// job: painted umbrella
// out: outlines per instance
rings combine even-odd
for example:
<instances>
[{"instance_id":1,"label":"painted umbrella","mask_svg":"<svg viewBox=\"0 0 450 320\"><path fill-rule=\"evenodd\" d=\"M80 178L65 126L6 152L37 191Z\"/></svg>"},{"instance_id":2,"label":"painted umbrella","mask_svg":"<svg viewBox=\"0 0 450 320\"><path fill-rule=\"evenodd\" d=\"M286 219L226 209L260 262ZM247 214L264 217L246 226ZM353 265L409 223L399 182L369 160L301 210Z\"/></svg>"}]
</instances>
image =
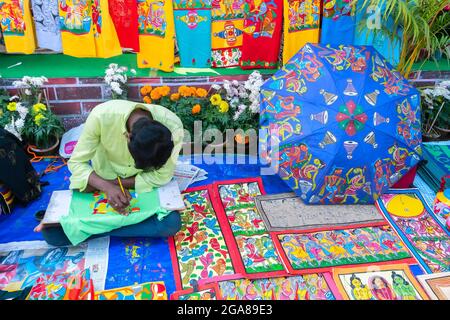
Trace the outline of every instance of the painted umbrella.
<instances>
[{"instance_id":1,"label":"painted umbrella","mask_svg":"<svg viewBox=\"0 0 450 320\"><path fill-rule=\"evenodd\" d=\"M388 63L373 47L355 46L326 46L307 44L285 65L263 84L261 91L261 108L260 125L268 133L261 135L262 156L268 160L282 178L306 203L321 204L373 203L385 191L417 164L421 157L420 93Z\"/></svg>"}]
</instances>

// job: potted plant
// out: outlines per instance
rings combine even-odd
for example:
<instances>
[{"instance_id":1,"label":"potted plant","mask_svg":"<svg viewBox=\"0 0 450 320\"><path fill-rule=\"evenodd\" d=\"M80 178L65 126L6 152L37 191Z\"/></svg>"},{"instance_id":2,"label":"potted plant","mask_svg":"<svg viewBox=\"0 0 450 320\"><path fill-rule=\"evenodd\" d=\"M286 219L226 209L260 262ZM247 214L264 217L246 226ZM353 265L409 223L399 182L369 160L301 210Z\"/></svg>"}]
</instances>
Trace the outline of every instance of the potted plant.
<instances>
[{"instance_id":1,"label":"potted plant","mask_svg":"<svg viewBox=\"0 0 450 320\"><path fill-rule=\"evenodd\" d=\"M191 137L191 141L185 141L192 144L194 137L196 122L201 123L202 133L209 129L216 129L222 132L228 127L231 118L230 116L228 103L222 99L219 95L212 97L208 96L208 91L203 88L180 86L176 92L172 92L168 86L164 86L152 88L151 86L143 86L140 91L143 98L143 102L148 103L153 103L161 105L176 113L183 123L184 129L188 131ZM212 141L203 140L203 145L208 144Z\"/></svg>"},{"instance_id":2,"label":"potted plant","mask_svg":"<svg viewBox=\"0 0 450 320\"><path fill-rule=\"evenodd\" d=\"M18 139L22 141L22 132L24 128L27 115L29 111L24 105L17 101L17 97L10 98L5 89L0 92L0 126L17 137Z\"/></svg>"},{"instance_id":3,"label":"potted plant","mask_svg":"<svg viewBox=\"0 0 450 320\"><path fill-rule=\"evenodd\" d=\"M29 144L30 150L38 155L44 156L45 155L54 154L58 147L60 139L64 132L64 128L58 117L52 113L49 107L42 103L38 103L33 105L25 120L25 125L22 131L22 134Z\"/></svg>"},{"instance_id":4,"label":"potted plant","mask_svg":"<svg viewBox=\"0 0 450 320\"><path fill-rule=\"evenodd\" d=\"M444 81L432 87L426 87L421 89L422 105L422 133L426 138L436 140L443 134L448 134L450 131L450 81Z\"/></svg>"}]
</instances>

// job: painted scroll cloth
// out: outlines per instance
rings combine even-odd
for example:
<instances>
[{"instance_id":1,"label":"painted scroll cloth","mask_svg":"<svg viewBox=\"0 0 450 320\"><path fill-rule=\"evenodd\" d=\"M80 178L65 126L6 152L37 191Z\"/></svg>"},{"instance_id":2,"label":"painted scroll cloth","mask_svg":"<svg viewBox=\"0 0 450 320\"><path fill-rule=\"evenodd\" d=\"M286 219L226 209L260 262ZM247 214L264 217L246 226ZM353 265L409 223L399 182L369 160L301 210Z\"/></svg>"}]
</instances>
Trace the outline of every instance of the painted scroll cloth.
<instances>
[{"instance_id":1,"label":"painted scroll cloth","mask_svg":"<svg viewBox=\"0 0 450 320\"><path fill-rule=\"evenodd\" d=\"M281 277L251 280L247 279L242 279L222 281L218 283L220 293L223 300L339 300L341 297L330 274L309 274L300 276L286 277Z\"/></svg>"},{"instance_id":2,"label":"painted scroll cloth","mask_svg":"<svg viewBox=\"0 0 450 320\"><path fill-rule=\"evenodd\" d=\"M244 270L240 270L242 274L251 274L271 272L284 272L284 267L261 217L257 211L254 198L262 193L258 181L252 182L239 182L226 184L218 183L218 194L224 209L225 216L221 223L228 223L232 233L228 235L230 240L226 243L235 243L239 252L238 258L242 259Z\"/></svg>"},{"instance_id":3,"label":"painted scroll cloth","mask_svg":"<svg viewBox=\"0 0 450 320\"><path fill-rule=\"evenodd\" d=\"M196 0L189 2L182 0L174 0L173 2L176 39L180 56L180 67L206 68L211 66L211 3L200 0Z\"/></svg>"},{"instance_id":4,"label":"painted scroll cloth","mask_svg":"<svg viewBox=\"0 0 450 320\"><path fill-rule=\"evenodd\" d=\"M32 8L37 40L37 43L40 48L44 48L52 50L56 52L62 52L62 46L59 17L58 0L32 0Z\"/></svg>"},{"instance_id":5,"label":"painted scroll cloth","mask_svg":"<svg viewBox=\"0 0 450 320\"><path fill-rule=\"evenodd\" d=\"M356 25L355 17L356 9L356 0L323 0L323 15L321 28L320 43L323 44L331 44L338 45L343 44L348 45L352 45L354 41L354 36Z\"/></svg>"},{"instance_id":6,"label":"painted scroll cloth","mask_svg":"<svg viewBox=\"0 0 450 320\"><path fill-rule=\"evenodd\" d=\"M94 300L94 289L90 275L90 270L87 269L80 272L70 273L62 273L46 275L42 275L37 279L36 283L32 288L26 300Z\"/></svg>"},{"instance_id":7,"label":"painted scroll cloth","mask_svg":"<svg viewBox=\"0 0 450 320\"><path fill-rule=\"evenodd\" d=\"M108 0L87 0L83 1L67 0L59 2L60 27L64 54L76 57L97 57L106 58L118 55L122 53L117 35L109 13Z\"/></svg>"},{"instance_id":8,"label":"painted scroll cloth","mask_svg":"<svg viewBox=\"0 0 450 320\"><path fill-rule=\"evenodd\" d=\"M286 255L287 259L294 270L298 270L322 268L343 265L366 264L411 258L411 256L406 246L396 234L389 226L383 226L379 227L370 227L351 229L325 231L309 233L289 234L279 234L277 236Z\"/></svg>"},{"instance_id":9,"label":"painted scroll cloth","mask_svg":"<svg viewBox=\"0 0 450 320\"><path fill-rule=\"evenodd\" d=\"M158 282L164 282L166 289L168 293L175 291L175 284L173 275L171 255L167 238L123 238L113 237L111 240L111 249L109 253L111 263L107 274L107 280L106 289L110 289L124 287L137 283Z\"/></svg>"},{"instance_id":10,"label":"painted scroll cloth","mask_svg":"<svg viewBox=\"0 0 450 320\"><path fill-rule=\"evenodd\" d=\"M175 58L175 32L172 2L168 0L137 0L138 4L138 18L139 44L140 50L137 56L137 63L139 68L152 68L161 70L167 72L173 71Z\"/></svg>"},{"instance_id":11,"label":"painted scroll cloth","mask_svg":"<svg viewBox=\"0 0 450 320\"><path fill-rule=\"evenodd\" d=\"M0 0L0 24L3 35L7 53L18 53L29 54L33 53L36 47L35 39L34 35L33 24L30 7L30 0Z\"/></svg>"},{"instance_id":12,"label":"painted scroll cloth","mask_svg":"<svg viewBox=\"0 0 450 320\"><path fill-rule=\"evenodd\" d=\"M320 13L320 0L284 0L284 36L283 59L283 64L285 64L307 43L318 43L319 39Z\"/></svg>"},{"instance_id":13,"label":"painted scroll cloth","mask_svg":"<svg viewBox=\"0 0 450 320\"><path fill-rule=\"evenodd\" d=\"M222 300L217 283L209 283L211 284L204 285L194 291L192 290L186 290L174 292L171 296L171 300Z\"/></svg>"},{"instance_id":14,"label":"painted scroll cloth","mask_svg":"<svg viewBox=\"0 0 450 320\"><path fill-rule=\"evenodd\" d=\"M296 230L307 230L324 228L328 229L343 226L366 226L380 224L385 224L385 220L374 205L357 205L335 206L332 207L323 205L305 205L303 201L294 193L282 193L284 194L265 195L257 196L255 200L258 211L263 219L268 230L271 231Z\"/></svg>"},{"instance_id":15,"label":"painted scroll cloth","mask_svg":"<svg viewBox=\"0 0 450 320\"><path fill-rule=\"evenodd\" d=\"M434 300L450 300L450 272L446 272L444 273L438 273L427 275L419 275L417 278L422 286L426 291L429 297Z\"/></svg>"},{"instance_id":16,"label":"painted scroll cloth","mask_svg":"<svg viewBox=\"0 0 450 320\"><path fill-rule=\"evenodd\" d=\"M251 0L245 2L244 9L244 28L242 54L240 65L242 69L266 68L269 69L276 68L280 50L283 8L283 0L267 0L257 1Z\"/></svg>"},{"instance_id":17,"label":"painted scroll cloth","mask_svg":"<svg viewBox=\"0 0 450 320\"><path fill-rule=\"evenodd\" d=\"M180 231L171 240L171 246L173 263L177 289L180 290L195 287L199 280L211 278L219 276L234 274L235 270L219 224L218 219L211 203L211 199L210 190L205 188L186 192L182 195L186 206L185 210L181 211L182 226Z\"/></svg>"},{"instance_id":18,"label":"painted scroll cloth","mask_svg":"<svg viewBox=\"0 0 450 320\"><path fill-rule=\"evenodd\" d=\"M108 263L108 259L109 237L95 239L77 246L63 247L56 247L50 246L44 241L13 242L4 244L0 244L0 290L7 291L18 291L34 285L39 277L67 273L73 274L89 268L94 287L101 291L104 288Z\"/></svg>"},{"instance_id":19,"label":"painted scroll cloth","mask_svg":"<svg viewBox=\"0 0 450 320\"><path fill-rule=\"evenodd\" d=\"M417 189L391 189L389 192L381 196L377 203L383 213L401 236L422 266L429 273L446 272L450 271L450 237L448 232L435 218L428 206L424 205L424 201Z\"/></svg>"},{"instance_id":20,"label":"painted scroll cloth","mask_svg":"<svg viewBox=\"0 0 450 320\"><path fill-rule=\"evenodd\" d=\"M95 300L168 300L168 299L164 282L147 282L149 283L137 284L130 286L101 291L95 293Z\"/></svg>"},{"instance_id":21,"label":"painted scroll cloth","mask_svg":"<svg viewBox=\"0 0 450 320\"><path fill-rule=\"evenodd\" d=\"M245 1L241 0L212 0L211 4L212 26L212 67L233 67L238 66L241 58L242 52L241 50L243 42L244 20L244 5Z\"/></svg>"},{"instance_id":22,"label":"painted scroll cloth","mask_svg":"<svg viewBox=\"0 0 450 320\"><path fill-rule=\"evenodd\" d=\"M122 48L127 48L132 49L136 52L139 52L139 44L138 23L137 4L137 0L109 0L109 4L110 12L113 23L116 30L119 41Z\"/></svg>"},{"instance_id":23,"label":"painted scroll cloth","mask_svg":"<svg viewBox=\"0 0 450 320\"><path fill-rule=\"evenodd\" d=\"M349 300L428 300L428 297L414 277L406 264L394 264L369 268L365 267L353 268L333 268L333 275L335 282L344 299Z\"/></svg>"}]
</instances>

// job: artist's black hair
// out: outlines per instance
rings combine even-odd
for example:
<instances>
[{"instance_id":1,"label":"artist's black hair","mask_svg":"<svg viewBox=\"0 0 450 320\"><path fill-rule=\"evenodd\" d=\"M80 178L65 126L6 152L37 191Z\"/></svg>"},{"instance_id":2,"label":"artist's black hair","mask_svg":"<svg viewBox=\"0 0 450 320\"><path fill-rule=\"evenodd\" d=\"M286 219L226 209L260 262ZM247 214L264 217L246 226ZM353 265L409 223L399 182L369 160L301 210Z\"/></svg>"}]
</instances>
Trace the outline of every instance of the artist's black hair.
<instances>
[{"instance_id":1,"label":"artist's black hair","mask_svg":"<svg viewBox=\"0 0 450 320\"><path fill-rule=\"evenodd\" d=\"M157 121L146 118L139 118L133 125L131 129L130 140L129 145L128 143L129 150L135 162L135 166L137 169L148 170L159 170L167 161L170 158L174 145L171 132L166 126Z\"/></svg>"}]
</instances>

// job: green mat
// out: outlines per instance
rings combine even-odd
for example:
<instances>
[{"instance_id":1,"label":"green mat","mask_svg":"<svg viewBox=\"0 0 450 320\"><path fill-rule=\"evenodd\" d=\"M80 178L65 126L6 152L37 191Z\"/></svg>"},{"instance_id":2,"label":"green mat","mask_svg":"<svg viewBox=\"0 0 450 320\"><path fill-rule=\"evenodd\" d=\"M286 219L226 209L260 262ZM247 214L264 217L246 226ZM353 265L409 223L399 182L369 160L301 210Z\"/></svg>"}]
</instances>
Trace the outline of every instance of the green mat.
<instances>
[{"instance_id":1,"label":"green mat","mask_svg":"<svg viewBox=\"0 0 450 320\"><path fill-rule=\"evenodd\" d=\"M233 75L240 75L251 74L254 70L243 70L239 68L198 69L184 68L175 68L175 72L165 72L147 69L138 69L136 55L132 53L122 54L122 55L106 59L98 58L77 58L61 54L48 54L18 55L0 54L0 75L4 78L20 78L26 75L31 76L45 76L48 78L73 77L100 77L104 76L105 70L110 63L116 63L122 66L135 69L137 72L136 77L172 77L195 76L210 76ZM263 70L258 70L263 74L272 74L275 70ZM20 65L13 66L20 62ZM10 68L7 67L14 66Z\"/></svg>"}]
</instances>

